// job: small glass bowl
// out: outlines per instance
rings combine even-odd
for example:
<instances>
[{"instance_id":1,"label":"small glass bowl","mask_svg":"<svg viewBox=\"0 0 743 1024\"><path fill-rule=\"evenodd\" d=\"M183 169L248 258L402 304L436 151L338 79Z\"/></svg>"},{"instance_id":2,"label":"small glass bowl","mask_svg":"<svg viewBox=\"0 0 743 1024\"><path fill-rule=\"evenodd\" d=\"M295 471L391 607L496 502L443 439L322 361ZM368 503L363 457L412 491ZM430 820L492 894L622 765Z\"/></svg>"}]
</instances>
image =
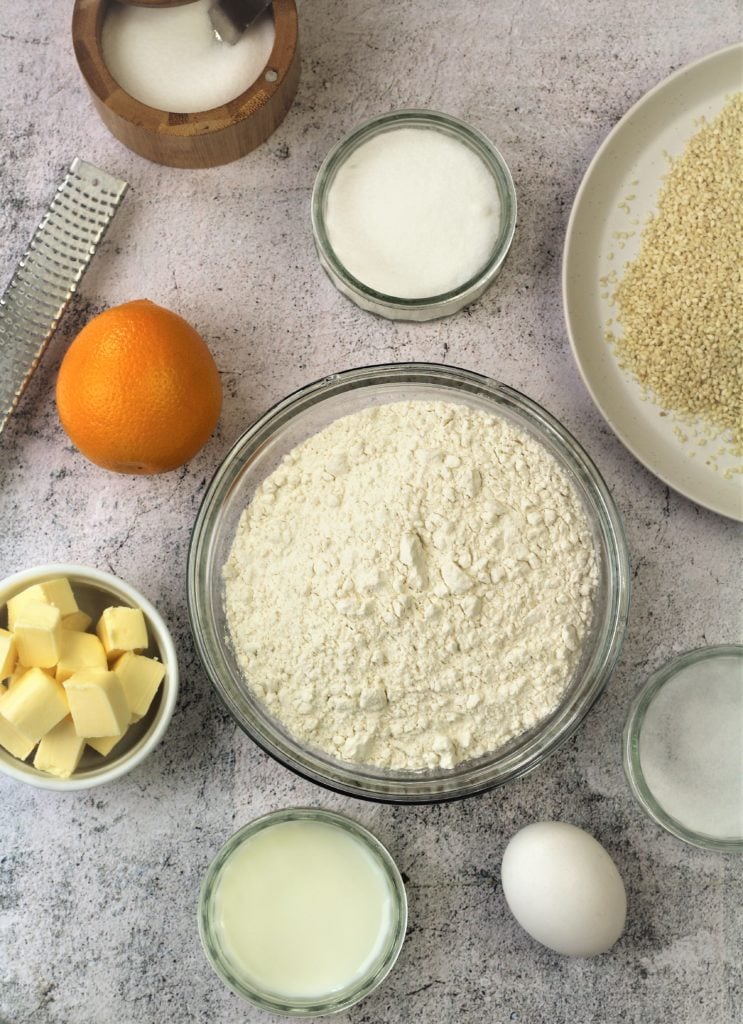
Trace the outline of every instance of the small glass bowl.
<instances>
[{"instance_id":1,"label":"small glass bowl","mask_svg":"<svg viewBox=\"0 0 743 1024\"><path fill-rule=\"evenodd\" d=\"M400 320L425 321L453 314L478 299L498 275L511 245L516 227L517 201L512 176L501 154L483 133L452 116L428 110L409 109L378 116L364 122L332 148L318 171L312 195L311 214L315 243L321 264L337 288L361 308L387 318ZM423 298L407 299L375 291L349 272L335 253L329 239L325 221L328 194L338 171L360 145L381 134L398 128L419 128L441 132L462 143L477 154L491 173L499 195L501 207L500 228L489 257L477 274L451 291Z\"/></svg>"},{"instance_id":2,"label":"small glass bowl","mask_svg":"<svg viewBox=\"0 0 743 1024\"><path fill-rule=\"evenodd\" d=\"M227 840L209 866L201 887L198 914L199 933L206 956L214 970L232 991L263 1009L287 1016L308 1017L335 1014L347 1009L367 996L382 983L396 962L404 940L407 926L407 897L401 875L390 854L374 835L353 820L337 813L316 808L289 808L267 814L247 824ZM345 988L325 997L306 999L285 999L275 994L257 989L232 963L221 947L215 919L215 896L223 867L236 848L262 830L286 821L313 821L331 825L344 830L363 844L382 870L388 883L392 901L392 921L386 943L366 973Z\"/></svg>"},{"instance_id":3,"label":"small glass bowl","mask_svg":"<svg viewBox=\"0 0 743 1024\"><path fill-rule=\"evenodd\" d=\"M5 604L10 597L37 583L60 577L66 577L72 586L78 605L95 622L106 607L117 605L139 608L143 611L147 628L149 645L143 654L161 661L166 670L164 679L146 715L128 728L122 739L107 756L103 756L86 746L79 766L69 778L60 778L35 768L31 760L21 761L0 746L0 772L35 787L66 792L90 788L118 779L139 765L161 741L170 723L175 707L179 686L178 662L173 640L164 619L149 601L131 585L106 572L91 567L68 563L57 563L20 571L0 582L0 626L5 626L7 619Z\"/></svg>"},{"instance_id":4,"label":"small glass bowl","mask_svg":"<svg viewBox=\"0 0 743 1024\"><path fill-rule=\"evenodd\" d=\"M426 363L399 363L349 370L308 385L277 404L237 440L212 479L196 519L189 551L188 578L189 614L197 651L215 689L234 719L257 744L286 766L310 780L355 797L402 803L444 801L478 793L530 772L574 733L601 693L619 657L627 621L630 593L628 552L620 515L604 482L585 452L559 422L529 398L498 382L466 370ZM556 711L534 728L493 752L451 768L417 772L381 769L338 760L292 736L253 693L239 665L230 640L224 604L223 566L227 562L241 515L260 484L293 448L337 419L372 406L411 400L443 401L467 406L502 418L536 438L555 459L579 495L592 530L599 569L592 625L578 666Z\"/></svg>"},{"instance_id":5,"label":"small glass bowl","mask_svg":"<svg viewBox=\"0 0 743 1024\"><path fill-rule=\"evenodd\" d=\"M724 852L743 852L743 835L712 835L699 817L694 821L695 803L698 815L700 794L703 814L707 815L715 800L739 801L743 808L743 767L737 780L733 781L734 793L724 789L724 781L709 770L704 792L691 793L686 785L692 779L694 787L703 781L700 760L712 763L716 752L713 748L721 742L720 730L715 723L705 722L697 709L688 705L689 691L685 690L682 675L694 667L702 674L707 670L730 673L729 679L738 683L743 692L743 645L721 645L696 649L674 658L662 666L649 678L632 703L623 732L623 760L625 773L633 796L650 819L677 838L702 849ZM672 710L679 720L678 726L687 750L671 749L671 736L650 721L654 703L663 698L672 703ZM643 768L643 758L650 757L654 751L665 761L670 753L679 759L669 780L660 775L657 765L649 779L648 763ZM715 715L714 705L710 705L710 689L701 682L693 697L703 688L705 713ZM661 749L653 748L653 731L662 732ZM675 802L675 817L664 804L669 804L669 796ZM694 738L694 729L706 733L698 744ZM684 821L680 820L679 800L684 802ZM651 731L643 742L643 729L648 724ZM665 796L658 788L658 779L665 790ZM718 719L725 717L725 711L717 712ZM684 754L694 760L684 761ZM720 728L727 723L719 721Z\"/></svg>"}]
</instances>

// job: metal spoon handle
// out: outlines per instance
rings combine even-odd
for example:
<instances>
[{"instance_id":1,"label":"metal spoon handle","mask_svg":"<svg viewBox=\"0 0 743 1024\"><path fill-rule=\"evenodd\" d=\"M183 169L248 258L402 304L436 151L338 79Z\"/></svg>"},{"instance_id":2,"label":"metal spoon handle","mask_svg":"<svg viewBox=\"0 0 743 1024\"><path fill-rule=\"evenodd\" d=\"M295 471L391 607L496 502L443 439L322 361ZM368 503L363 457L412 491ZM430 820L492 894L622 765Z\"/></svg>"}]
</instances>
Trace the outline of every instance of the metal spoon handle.
<instances>
[{"instance_id":1,"label":"metal spoon handle","mask_svg":"<svg viewBox=\"0 0 743 1024\"><path fill-rule=\"evenodd\" d=\"M242 35L245 29L257 19L271 4L271 0L217 0L210 12L211 22L217 34L222 41L231 45L235 45Z\"/></svg>"}]
</instances>

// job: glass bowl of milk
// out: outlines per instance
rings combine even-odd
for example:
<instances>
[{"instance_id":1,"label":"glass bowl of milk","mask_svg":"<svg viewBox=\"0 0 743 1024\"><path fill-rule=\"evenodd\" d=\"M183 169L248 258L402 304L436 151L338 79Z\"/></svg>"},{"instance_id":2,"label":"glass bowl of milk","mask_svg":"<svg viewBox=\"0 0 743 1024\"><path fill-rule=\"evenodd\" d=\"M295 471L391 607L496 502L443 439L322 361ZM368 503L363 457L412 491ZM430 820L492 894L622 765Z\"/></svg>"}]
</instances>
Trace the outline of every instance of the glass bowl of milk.
<instances>
[{"instance_id":1,"label":"glass bowl of milk","mask_svg":"<svg viewBox=\"0 0 743 1024\"><path fill-rule=\"evenodd\" d=\"M390 854L374 836L354 821L337 813L314 808L291 808L268 814L244 826L225 843L208 868L201 888L198 921L203 950L216 973L234 992L263 1009L287 1016L321 1016L343 1011L371 993L385 979L400 953L407 925L407 904L403 880Z\"/></svg>"},{"instance_id":2,"label":"glass bowl of milk","mask_svg":"<svg viewBox=\"0 0 743 1024\"><path fill-rule=\"evenodd\" d=\"M502 156L486 136L457 118L435 111L411 109L386 114L366 121L333 148L318 171L312 198L312 223L319 260L337 288L360 307L387 318L420 321L451 315L480 297L500 271L512 242L516 223L516 195L512 177Z\"/></svg>"}]
</instances>

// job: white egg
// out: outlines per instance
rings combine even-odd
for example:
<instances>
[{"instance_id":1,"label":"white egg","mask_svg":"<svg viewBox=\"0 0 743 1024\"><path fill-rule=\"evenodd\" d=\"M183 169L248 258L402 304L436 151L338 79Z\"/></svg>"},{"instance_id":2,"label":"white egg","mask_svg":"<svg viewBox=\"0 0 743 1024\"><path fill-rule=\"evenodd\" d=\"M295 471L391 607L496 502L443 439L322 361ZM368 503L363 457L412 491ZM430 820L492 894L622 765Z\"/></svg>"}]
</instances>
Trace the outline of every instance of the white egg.
<instances>
[{"instance_id":1,"label":"white egg","mask_svg":"<svg viewBox=\"0 0 743 1024\"><path fill-rule=\"evenodd\" d=\"M534 939L558 953L573 956L591 956L607 951L623 933L626 917L626 895L623 882L611 857L593 837L578 827L562 822L539 822L527 826L512 837L505 850L501 870L502 887L508 906L518 922Z\"/></svg>"}]
</instances>

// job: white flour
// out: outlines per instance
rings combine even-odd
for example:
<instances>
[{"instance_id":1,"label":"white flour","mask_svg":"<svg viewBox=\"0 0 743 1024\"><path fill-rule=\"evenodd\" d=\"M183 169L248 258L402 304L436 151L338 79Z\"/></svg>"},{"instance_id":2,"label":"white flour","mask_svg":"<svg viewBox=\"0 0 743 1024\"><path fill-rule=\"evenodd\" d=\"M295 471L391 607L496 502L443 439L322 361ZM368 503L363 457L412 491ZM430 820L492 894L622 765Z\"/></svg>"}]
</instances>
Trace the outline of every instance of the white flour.
<instances>
[{"instance_id":1,"label":"white flour","mask_svg":"<svg viewBox=\"0 0 743 1024\"><path fill-rule=\"evenodd\" d=\"M446 768L494 750L554 710L575 668L590 621L597 566L591 533L577 495L556 462L537 441L495 416L449 403L414 401L381 406L338 420L294 449L260 488L243 514L225 571L227 621L238 660L254 692L293 735L343 760L399 769Z\"/></svg>"}]
</instances>

